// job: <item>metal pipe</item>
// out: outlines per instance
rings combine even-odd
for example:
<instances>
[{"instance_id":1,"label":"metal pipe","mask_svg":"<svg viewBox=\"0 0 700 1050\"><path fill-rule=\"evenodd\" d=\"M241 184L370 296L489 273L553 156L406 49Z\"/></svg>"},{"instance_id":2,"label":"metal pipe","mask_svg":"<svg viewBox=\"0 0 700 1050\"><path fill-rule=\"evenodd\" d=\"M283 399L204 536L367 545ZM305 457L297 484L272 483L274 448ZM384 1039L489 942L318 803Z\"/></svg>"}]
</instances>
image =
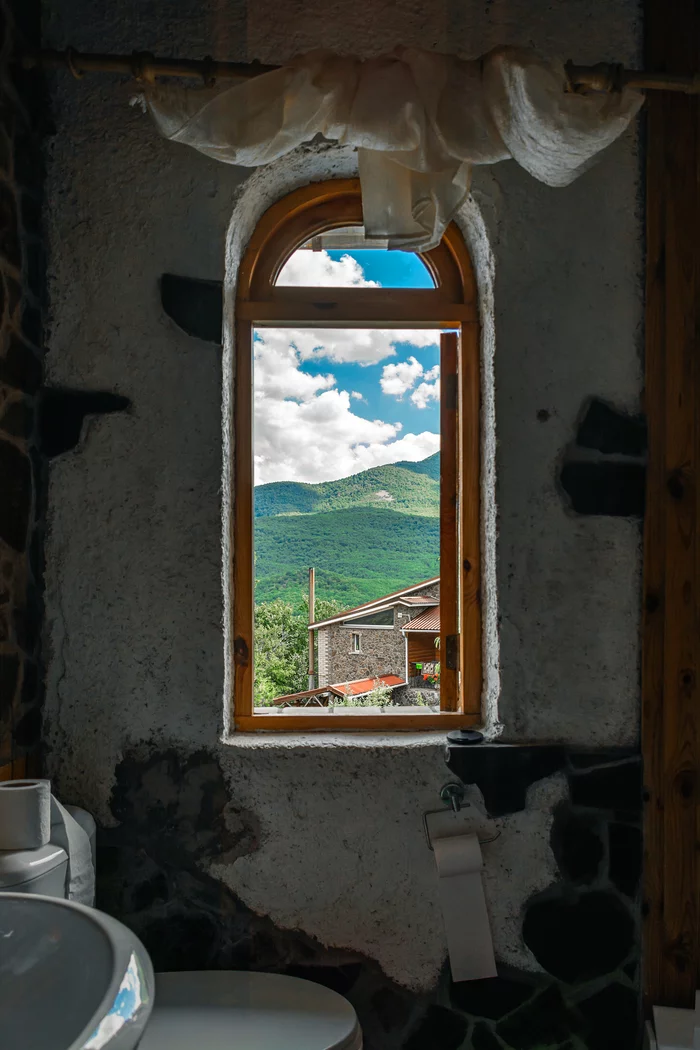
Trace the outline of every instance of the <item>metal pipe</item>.
<instances>
[{"instance_id":1,"label":"metal pipe","mask_svg":"<svg viewBox=\"0 0 700 1050\"><path fill-rule=\"evenodd\" d=\"M159 76L199 78L207 85L220 79L249 78L273 71L281 67L254 62L250 63L222 62L214 61L209 55L202 60L167 57L159 59L149 52L134 52L130 55L115 55L103 53L81 53L70 47L63 50L48 49L23 52L18 58L23 69L67 69L79 80L87 73L102 72L128 75L138 80L147 81Z\"/></svg>"},{"instance_id":2,"label":"metal pipe","mask_svg":"<svg viewBox=\"0 0 700 1050\"><path fill-rule=\"evenodd\" d=\"M130 55L115 55L103 53L81 53L70 47L63 50L47 49L23 52L18 58L23 69L66 69L79 79L88 73L100 72L127 75L144 82L163 76L201 79L208 86L221 79L250 78L276 70L281 67L257 62L245 63L214 61L209 55L203 59L158 58L149 52L134 52ZM592 66L577 66L570 62L565 67L572 91L589 91L612 92L626 87L644 90L661 90L694 94L700 93L700 75L681 75L630 70L619 65L603 63Z\"/></svg>"}]
</instances>

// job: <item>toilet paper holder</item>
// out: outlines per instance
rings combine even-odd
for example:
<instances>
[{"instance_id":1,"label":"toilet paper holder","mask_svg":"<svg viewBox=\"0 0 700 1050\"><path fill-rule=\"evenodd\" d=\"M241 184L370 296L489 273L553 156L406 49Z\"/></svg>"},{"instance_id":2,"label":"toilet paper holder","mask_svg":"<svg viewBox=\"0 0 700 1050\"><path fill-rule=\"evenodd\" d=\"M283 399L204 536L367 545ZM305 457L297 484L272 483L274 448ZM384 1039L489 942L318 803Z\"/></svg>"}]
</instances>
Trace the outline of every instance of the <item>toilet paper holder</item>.
<instances>
[{"instance_id":1,"label":"toilet paper holder","mask_svg":"<svg viewBox=\"0 0 700 1050\"><path fill-rule=\"evenodd\" d=\"M440 789L440 798L446 806L438 810L424 811L422 819L425 837L428 848L433 852L433 848L428 823L428 816L445 813L449 807L456 816L463 810L471 807L471 803L465 800L465 787L459 782L448 782ZM479 843L483 845L494 841L501 835L499 830L493 835L486 838L478 837Z\"/></svg>"}]
</instances>

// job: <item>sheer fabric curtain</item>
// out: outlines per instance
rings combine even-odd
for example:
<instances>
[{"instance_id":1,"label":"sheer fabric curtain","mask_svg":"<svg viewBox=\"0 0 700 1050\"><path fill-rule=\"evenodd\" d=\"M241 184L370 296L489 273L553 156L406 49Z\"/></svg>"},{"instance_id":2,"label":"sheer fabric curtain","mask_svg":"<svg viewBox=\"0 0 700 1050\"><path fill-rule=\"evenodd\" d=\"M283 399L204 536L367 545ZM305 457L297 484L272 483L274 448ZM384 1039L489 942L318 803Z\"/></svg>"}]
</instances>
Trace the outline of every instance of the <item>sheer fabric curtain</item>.
<instances>
[{"instance_id":1,"label":"sheer fabric curtain","mask_svg":"<svg viewBox=\"0 0 700 1050\"><path fill-rule=\"evenodd\" d=\"M411 48L397 48L393 54L366 60L319 51L304 55L276 71L214 90L155 86L145 91L144 100L163 136L190 146L224 163L256 167L277 159L317 135L357 147L366 235L389 242L389 247L426 250L436 244L468 192L472 167L513 159L536 178L550 186L567 186L626 129L644 99L640 92L583 95L566 91L567 79L562 62L546 60L526 49L501 48L473 61Z\"/></svg>"}]
</instances>

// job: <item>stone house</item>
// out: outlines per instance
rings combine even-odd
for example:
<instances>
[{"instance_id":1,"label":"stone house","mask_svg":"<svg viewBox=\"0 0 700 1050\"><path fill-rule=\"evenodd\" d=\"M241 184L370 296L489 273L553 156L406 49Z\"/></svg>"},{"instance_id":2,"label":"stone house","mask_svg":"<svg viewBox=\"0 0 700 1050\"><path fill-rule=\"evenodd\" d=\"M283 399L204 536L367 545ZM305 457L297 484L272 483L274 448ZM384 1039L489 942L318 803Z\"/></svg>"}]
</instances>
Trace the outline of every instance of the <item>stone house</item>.
<instances>
[{"instance_id":1,"label":"stone house","mask_svg":"<svg viewBox=\"0 0 700 1050\"><path fill-rule=\"evenodd\" d=\"M318 649L318 685L321 686L389 675L399 675L405 683L408 674L406 641L402 629L412 620L439 604L440 583L438 577L434 578L382 597L311 625L316 634Z\"/></svg>"}]
</instances>

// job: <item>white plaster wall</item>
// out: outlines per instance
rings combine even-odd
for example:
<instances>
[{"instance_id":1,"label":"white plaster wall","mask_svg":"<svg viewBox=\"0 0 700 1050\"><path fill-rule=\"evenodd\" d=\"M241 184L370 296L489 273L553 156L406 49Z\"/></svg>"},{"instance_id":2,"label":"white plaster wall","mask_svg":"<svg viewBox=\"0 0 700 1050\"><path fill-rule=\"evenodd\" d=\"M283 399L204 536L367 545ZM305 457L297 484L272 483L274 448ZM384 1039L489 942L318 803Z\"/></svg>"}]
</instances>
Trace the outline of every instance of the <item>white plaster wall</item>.
<instances>
[{"instance_id":1,"label":"white plaster wall","mask_svg":"<svg viewBox=\"0 0 700 1050\"><path fill-rule=\"evenodd\" d=\"M218 350L184 335L161 313L157 280L164 271L222 279L226 229L244 173L158 140L147 120L127 105L128 91L111 78L51 79L57 128L49 165L50 296L49 383L122 392L134 400L131 414L105 417L89 425L81 447L51 464L47 549L48 693L46 708L50 767L68 801L82 802L107 823L115 765L134 743L217 751L230 781L232 804L255 811L265 831L260 850L216 873L251 905L285 927L300 927L330 945L365 951L408 986L430 986L444 955L430 855L423 845L419 812L434 805L445 774L439 736L413 744L219 744L224 676L220 574L221 366ZM474 192L495 252L496 405L498 422L498 578L501 624L501 716L508 739L565 740L581 744L633 743L637 734L639 528L629 521L569 516L556 489L557 466L584 398L596 394L635 410L639 400L642 253L637 144L633 130L590 172L566 191L543 188L510 163L477 175ZM529 44L583 62L609 58L633 64L638 58L639 6L627 0L440 3L397 0L366 5L359 19L355 2L257 2L247 12L244 4L120 0L99 10L85 0L61 0L45 16L46 45L118 51L146 48L160 52L280 61L300 50L322 45L372 54L400 43L456 50L467 57L504 42ZM527 812L510 818L487 863L487 885L499 954L513 962L534 966L515 932L521 902L554 875L547 843L550 813L561 786L549 781L532 791ZM542 407L552 414L545 424L536 419Z\"/></svg>"}]
</instances>

